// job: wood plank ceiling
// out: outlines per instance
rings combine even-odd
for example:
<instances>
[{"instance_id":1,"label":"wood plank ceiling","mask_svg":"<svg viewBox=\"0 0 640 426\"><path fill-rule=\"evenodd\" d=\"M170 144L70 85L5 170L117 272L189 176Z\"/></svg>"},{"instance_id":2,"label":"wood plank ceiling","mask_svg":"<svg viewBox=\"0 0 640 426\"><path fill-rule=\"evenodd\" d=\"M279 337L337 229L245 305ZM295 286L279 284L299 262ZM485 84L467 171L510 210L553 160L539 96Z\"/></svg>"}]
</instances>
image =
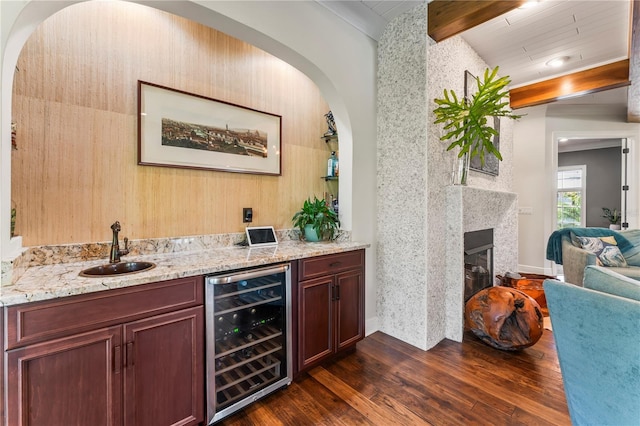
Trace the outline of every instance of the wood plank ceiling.
<instances>
[{"instance_id":1,"label":"wood plank ceiling","mask_svg":"<svg viewBox=\"0 0 640 426\"><path fill-rule=\"evenodd\" d=\"M520 81L513 80L512 109L550 102L579 94L586 94L632 84L629 75L638 82L632 70L640 66L640 59L630 60L628 47L630 6L632 2L620 1L544 2L537 6L535 15L517 8L525 1L506 2L501 0L467 1L435 0L428 4L429 34L436 42L463 32L463 38L490 64L500 64L502 70L509 76L509 69L514 70L513 74L519 76ZM574 68L579 67L580 71L560 77L544 64L554 56L560 54L568 56ZM640 93L628 98L629 119L640 116ZM638 0L634 0L635 8L633 23L633 35L637 39L638 13ZM530 84L521 84L529 80L534 80L536 76L541 80ZM575 3L582 3L578 14L574 8ZM533 30L540 30L537 36L531 36Z\"/></svg>"},{"instance_id":2,"label":"wood plank ceiling","mask_svg":"<svg viewBox=\"0 0 640 426\"><path fill-rule=\"evenodd\" d=\"M521 6L527 0L516 0L509 2L497 0L498 1L455 1L435 0L428 4L428 29L429 35L434 41L438 42L477 26Z\"/></svg>"}]
</instances>

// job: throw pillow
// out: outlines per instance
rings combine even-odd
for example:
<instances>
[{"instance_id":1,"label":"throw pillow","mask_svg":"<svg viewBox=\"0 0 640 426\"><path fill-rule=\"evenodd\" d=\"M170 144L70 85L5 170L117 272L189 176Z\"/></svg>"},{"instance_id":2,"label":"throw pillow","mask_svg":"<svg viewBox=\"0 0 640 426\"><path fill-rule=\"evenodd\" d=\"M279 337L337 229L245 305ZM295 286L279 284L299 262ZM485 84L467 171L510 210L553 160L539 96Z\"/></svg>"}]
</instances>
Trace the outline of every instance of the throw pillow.
<instances>
[{"instance_id":1,"label":"throw pillow","mask_svg":"<svg viewBox=\"0 0 640 426\"><path fill-rule=\"evenodd\" d=\"M614 236L609 236L605 237L598 237L604 242L613 245L617 245L617 241L616 241Z\"/></svg>"},{"instance_id":2,"label":"throw pillow","mask_svg":"<svg viewBox=\"0 0 640 426\"><path fill-rule=\"evenodd\" d=\"M622 267L626 267L628 266L626 261L617 245L614 237L576 237L581 241L582 248L596 255L597 260L596 262L599 266Z\"/></svg>"},{"instance_id":3,"label":"throw pillow","mask_svg":"<svg viewBox=\"0 0 640 426\"><path fill-rule=\"evenodd\" d=\"M575 247L581 248L582 246L582 244L578 237L576 236L574 232L571 231L569 234L570 234L570 238L572 243Z\"/></svg>"}]
</instances>

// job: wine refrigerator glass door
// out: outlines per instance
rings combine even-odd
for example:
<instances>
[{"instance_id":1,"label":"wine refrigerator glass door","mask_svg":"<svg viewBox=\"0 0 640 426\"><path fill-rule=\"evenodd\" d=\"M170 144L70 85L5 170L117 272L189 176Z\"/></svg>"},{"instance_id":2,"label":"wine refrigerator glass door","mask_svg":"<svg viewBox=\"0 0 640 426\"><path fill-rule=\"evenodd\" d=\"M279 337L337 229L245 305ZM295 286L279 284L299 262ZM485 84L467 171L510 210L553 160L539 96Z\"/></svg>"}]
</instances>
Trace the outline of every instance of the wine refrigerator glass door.
<instances>
[{"instance_id":1,"label":"wine refrigerator glass door","mask_svg":"<svg viewBox=\"0 0 640 426\"><path fill-rule=\"evenodd\" d=\"M210 424L242 408L265 395L292 382L291 333L290 269L288 264L207 277L205 292L206 303L207 371L207 409Z\"/></svg>"}]
</instances>

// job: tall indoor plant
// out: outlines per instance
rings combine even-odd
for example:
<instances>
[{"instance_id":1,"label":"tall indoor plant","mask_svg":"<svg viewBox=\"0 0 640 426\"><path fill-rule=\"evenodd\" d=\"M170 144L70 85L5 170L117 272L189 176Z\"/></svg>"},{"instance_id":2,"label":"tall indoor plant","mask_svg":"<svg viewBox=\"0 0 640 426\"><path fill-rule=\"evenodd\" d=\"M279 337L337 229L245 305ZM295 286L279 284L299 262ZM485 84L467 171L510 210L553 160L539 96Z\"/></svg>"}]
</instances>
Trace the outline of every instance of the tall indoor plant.
<instances>
[{"instance_id":1,"label":"tall indoor plant","mask_svg":"<svg viewBox=\"0 0 640 426\"><path fill-rule=\"evenodd\" d=\"M436 117L435 124L444 123L445 134L439 139L443 141L450 141L447 151L459 146L458 158L465 160L467 164L472 157L479 156L482 165L487 154L493 154L498 160L502 160L502 156L492 141L498 134L498 129L492 127L493 120L488 119L494 117L505 117L513 119L522 117L512 113L509 106L507 85L511 82L508 76L502 77L496 76L500 67L495 67L492 71L486 69L482 79L476 76L477 90L471 97L458 97L453 90L444 89L444 98L437 98L433 101L439 106L434 110ZM466 183L466 175L462 184Z\"/></svg>"},{"instance_id":2,"label":"tall indoor plant","mask_svg":"<svg viewBox=\"0 0 640 426\"><path fill-rule=\"evenodd\" d=\"M302 207L292 218L293 225L298 228L307 241L316 242L322 240L332 240L336 237L339 226L339 221L338 216L333 209L329 207L324 199L318 199L315 195L313 201L309 198L305 200Z\"/></svg>"}]
</instances>

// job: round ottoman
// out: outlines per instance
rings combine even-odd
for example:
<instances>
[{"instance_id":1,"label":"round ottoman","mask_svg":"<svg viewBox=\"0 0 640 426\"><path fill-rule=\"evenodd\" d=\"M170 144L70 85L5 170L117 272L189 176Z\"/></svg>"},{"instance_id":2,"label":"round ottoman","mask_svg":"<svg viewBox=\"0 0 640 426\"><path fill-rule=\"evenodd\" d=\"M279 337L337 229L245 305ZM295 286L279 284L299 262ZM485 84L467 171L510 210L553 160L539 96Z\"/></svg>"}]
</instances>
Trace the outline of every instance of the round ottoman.
<instances>
[{"instance_id":1,"label":"round ottoman","mask_svg":"<svg viewBox=\"0 0 640 426\"><path fill-rule=\"evenodd\" d=\"M497 286L484 289L472 296L465 305L465 318L466 326L479 338L485 343L498 349L507 350L519 350L535 344L543 334L543 316L539 304L532 298L523 292L513 288Z\"/></svg>"}]
</instances>

